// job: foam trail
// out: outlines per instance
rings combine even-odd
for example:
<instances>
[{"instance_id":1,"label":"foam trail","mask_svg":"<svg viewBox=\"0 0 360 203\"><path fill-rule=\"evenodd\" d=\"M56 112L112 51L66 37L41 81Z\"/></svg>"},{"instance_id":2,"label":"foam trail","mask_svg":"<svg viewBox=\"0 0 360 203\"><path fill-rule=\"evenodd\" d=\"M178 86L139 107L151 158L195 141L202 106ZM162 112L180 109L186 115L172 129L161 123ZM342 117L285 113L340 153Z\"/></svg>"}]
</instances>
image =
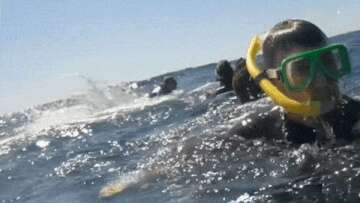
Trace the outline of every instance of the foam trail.
<instances>
[{"instance_id":1,"label":"foam trail","mask_svg":"<svg viewBox=\"0 0 360 203\"><path fill-rule=\"evenodd\" d=\"M121 193L128 188L138 184L144 183L150 179L157 177L162 172L159 170L148 171L146 170L138 170L126 174L122 176L116 181L112 182L105 186L100 190L99 195L102 198L108 198Z\"/></svg>"}]
</instances>

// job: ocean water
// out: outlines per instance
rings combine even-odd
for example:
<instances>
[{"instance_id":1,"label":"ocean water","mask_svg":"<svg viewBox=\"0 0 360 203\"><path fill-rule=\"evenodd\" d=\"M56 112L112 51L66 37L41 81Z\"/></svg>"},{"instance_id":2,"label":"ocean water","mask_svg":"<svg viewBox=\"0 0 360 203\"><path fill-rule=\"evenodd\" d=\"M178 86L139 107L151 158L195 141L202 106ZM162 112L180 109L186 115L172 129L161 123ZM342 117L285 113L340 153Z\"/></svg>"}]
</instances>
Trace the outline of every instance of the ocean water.
<instances>
[{"instance_id":1,"label":"ocean water","mask_svg":"<svg viewBox=\"0 0 360 203\"><path fill-rule=\"evenodd\" d=\"M230 138L236 143L235 147L223 144L228 130L237 122L248 123L247 114L255 108L262 108L266 111L273 108L273 104L265 99L241 105L232 92L214 97L206 97L206 91L210 91L217 87L214 75L215 63L199 67L190 68L167 74L175 76L178 81L178 90L169 95L151 99L144 95L156 86L164 75L145 80L110 85L97 83L85 78L89 84L89 91L46 104L32 107L26 110L0 116L0 202L152 202L345 202L360 202L360 139L342 146L320 148L314 145L289 146L281 141L270 141L263 139L246 139L234 136ZM353 73L341 82L343 92L360 100L360 32L352 32L333 37L331 41L345 43L349 50L353 67ZM106 198L100 196L100 191L110 187L123 191Z\"/></svg>"}]
</instances>

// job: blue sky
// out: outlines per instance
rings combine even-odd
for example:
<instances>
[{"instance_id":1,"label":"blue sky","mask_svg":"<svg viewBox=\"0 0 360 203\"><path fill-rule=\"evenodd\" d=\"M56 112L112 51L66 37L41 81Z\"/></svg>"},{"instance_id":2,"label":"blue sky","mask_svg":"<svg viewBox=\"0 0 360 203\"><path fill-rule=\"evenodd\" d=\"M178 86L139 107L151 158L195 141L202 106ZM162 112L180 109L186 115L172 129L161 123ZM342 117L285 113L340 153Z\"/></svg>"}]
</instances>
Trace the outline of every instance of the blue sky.
<instances>
[{"instance_id":1,"label":"blue sky","mask_svg":"<svg viewBox=\"0 0 360 203\"><path fill-rule=\"evenodd\" d=\"M83 80L71 75L82 74L97 80L118 82L143 79L166 72L218 61L222 59L234 59L244 55L249 40L253 34L265 31L278 22L288 18L299 18L309 20L320 26L330 36L340 33L360 29L357 19L359 19L360 1L355 0L341 1L330 0L316 1L305 0L293 1L276 0L252 1L217 1L213 0L179 1L154 0L148 1L106 0L102 1L88 0L0 0L0 112L9 112L35 104L63 97L84 88Z\"/></svg>"}]
</instances>

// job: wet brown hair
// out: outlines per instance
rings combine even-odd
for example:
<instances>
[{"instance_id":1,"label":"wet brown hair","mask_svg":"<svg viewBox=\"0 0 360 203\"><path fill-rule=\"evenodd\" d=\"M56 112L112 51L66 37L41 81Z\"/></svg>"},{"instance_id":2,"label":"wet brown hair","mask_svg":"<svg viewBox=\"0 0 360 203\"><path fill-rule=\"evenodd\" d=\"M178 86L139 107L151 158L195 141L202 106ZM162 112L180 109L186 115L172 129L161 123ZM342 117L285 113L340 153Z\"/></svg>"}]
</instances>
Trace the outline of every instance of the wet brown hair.
<instances>
[{"instance_id":1,"label":"wet brown hair","mask_svg":"<svg viewBox=\"0 0 360 203\"><path fill-rule=\"evenodd\" d=\"M328 40L327 36L315 25L307 21L303 20L285 20L275 25L269 32L264 41L263 46L264 65L268 68L276 68L281 62L284 58L288 56L288 52L295 48L308 49L321 47L326 45Z\"/></svg>"}]
</instances>

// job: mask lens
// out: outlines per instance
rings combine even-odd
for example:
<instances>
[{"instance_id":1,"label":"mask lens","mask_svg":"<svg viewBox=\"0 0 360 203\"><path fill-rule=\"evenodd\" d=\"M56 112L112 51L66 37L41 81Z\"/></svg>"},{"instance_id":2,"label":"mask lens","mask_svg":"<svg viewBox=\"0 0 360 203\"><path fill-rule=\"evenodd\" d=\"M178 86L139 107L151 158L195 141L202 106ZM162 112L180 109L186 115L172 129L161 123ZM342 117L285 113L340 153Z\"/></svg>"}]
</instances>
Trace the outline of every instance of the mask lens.
<instances>
[{"instance_id":1,"label":"mask lens","mask_svg":"<svg viewBox=\"0 0 360 203\"><path fill-rule=\"evenodd\" d=\"M286 64L285 65L285 74L287 78L290 88L290 89L297 90L303 90L306 86L310 77L311 73L310 66L310 61L306 58L299 58L290 61Z\"/></svg>"},{"instance_id":2,"label":"mask lens","mask_svg":"<svg viewBox=\"0 0 360 203\"><path fill-rule=\"evenodd\" d=\"M334 79L339 79L342 75L343 68L343 64L341 62L341 55L339 49L334 49L330 50L321 54L320 57L321 61L323 65L323 70L326 75Z\"/></svg>"}]
</instances>

